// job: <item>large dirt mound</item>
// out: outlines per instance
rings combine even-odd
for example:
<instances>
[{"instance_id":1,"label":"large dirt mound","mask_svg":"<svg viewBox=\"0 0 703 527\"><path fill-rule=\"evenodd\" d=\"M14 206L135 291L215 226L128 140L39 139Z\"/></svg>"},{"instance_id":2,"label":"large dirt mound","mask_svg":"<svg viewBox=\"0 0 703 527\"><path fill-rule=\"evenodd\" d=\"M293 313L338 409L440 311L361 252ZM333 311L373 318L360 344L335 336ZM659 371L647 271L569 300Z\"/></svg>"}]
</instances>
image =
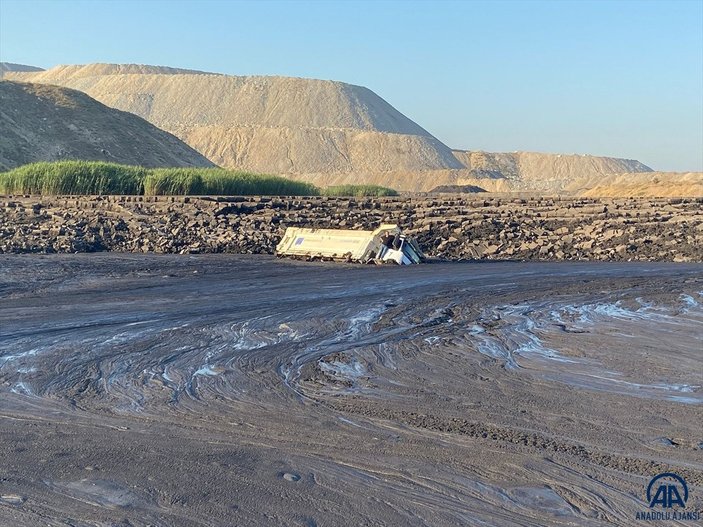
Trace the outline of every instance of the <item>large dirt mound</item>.
<instances>
[{"instance_id":1,"label":"large dirt mound","mask_svg":"<svg viewBox=\"0 0 703 527\"><path fill-rule=\"evenodd\" d=\"M656 196L665 197L688 196L703 196L703 172L676 173L672 172L650 172L646 173L628 173L611 175L605 178L576 180L568 187L583 196L596 197L615 197L619 196L644 197Z\"/></svg>"},{"instance_id":2,"label":"large dirt mound","mask_svg":"<svg viewBox=\"0 0 703 527\"><path fill-rule=\"evenodd\" d=\"M449 148L367 88L338 82L284 77L241 77L169 70L145 66L96 64L87 66L59 66L36 74L10 73L5 77L63 85L83 91L107 105L137 114L159 127L176 135L217 164L256 171L298 175L355 173L370 176L390 171L420 172L427 170L464 168Z\"/></svg>"},{"instance_id":3,"label":"large dirt mound","mask_svg":"<svg viewBox=\"0 0 703 527\"><path fill-rule=\"evenodd\" d=\"M98 102L81 92L56 86L0 81L0 169L6 169L32 162L71 159L100 160L153 167L162 166L213 166L207 159L172 135L159 129L135 115L110 108Z\"/></svg>"},{"instance_id":4,"label":"large dirt mound","mask_svg":"<svg viewBox=\"0 0 703 527\"><path fill-rule=\"evenodd\" d=\"M136 114L178 137L212 161L226 167L281 174L323 185L358 183L377 184L407 191L428 191L439 185L475 185L490 191L530 191L548 193L585 190L619 174L652 172L650 168L637 161L605 157L532 153L528 152L498 153L452 150L367 88L339 82L285 77L240 77L156 66L100 64L77 66L57 66L46 71L28 72L5 71L4 78L63 85L82 91L109 106ZM667 191L652 180L643 189L654 195L664 195ZM676 184L676 188L685 195L697 195L697 187ZM627 189L619 183L607 190L608 195L617 195L618 188Z\"/></svg>"},{"instance_id":5,"label":"large dirt mound","mask_svg":"<svg viewBox=\"0 0 703 527\"><path fill-rule=\"evenodd\" d=\"M529 152L493 153L478 151L469 151L455 150L454 155L470 172L469 178L477 179L500 180L492 185L504 187L496 190L532 191L559 191L574 188L574 182L589 181L592 185L615 174L652 172L651 168L635 160L574 154L570 155ZM492 183L486 182L489 187Z\"/></svg>"},{"instance_id":6,"label":"large dirt mound","mask_svg":"<svg viewBox=\"0 0 703 527\"><path fill-rule=\"evenodd\" d=\"M85 65L59 65L47 70L31 66L7 63L0 63L8 68L0 68L2 72L10 74L4 77L9 80L25 80L35 82L58 84L64 81L106 75L147 74L161 74L165 75L180 74L207 74L202 71L170 67L135 64L104 64L100 63ZM206 75L215 75L210 72Z\"/></svg>"}]
</instances>

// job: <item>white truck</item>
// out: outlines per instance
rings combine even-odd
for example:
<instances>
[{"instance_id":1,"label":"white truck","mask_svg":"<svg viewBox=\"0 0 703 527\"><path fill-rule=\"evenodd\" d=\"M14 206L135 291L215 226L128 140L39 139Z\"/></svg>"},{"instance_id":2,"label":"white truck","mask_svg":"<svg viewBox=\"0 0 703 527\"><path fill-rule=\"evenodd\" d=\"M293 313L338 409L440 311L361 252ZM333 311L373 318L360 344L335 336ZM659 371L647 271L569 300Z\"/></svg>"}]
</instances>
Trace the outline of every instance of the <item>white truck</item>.
<instances>
[{"instance_id":1,"label":"white truck","mask_svg":"<svg viewBox=\"0 0 703 527\"><path fill-rule=\"evenodd\" d=\"M365 231L334 229L317 229L288 227L281 241L276 247L276 255L312 259L318 258L365 263L394 262L401 265L418 264L424 260L424 256L416 241L405 236L397 225L384 224L373 231Z\"/></svg>"}]
</instances>

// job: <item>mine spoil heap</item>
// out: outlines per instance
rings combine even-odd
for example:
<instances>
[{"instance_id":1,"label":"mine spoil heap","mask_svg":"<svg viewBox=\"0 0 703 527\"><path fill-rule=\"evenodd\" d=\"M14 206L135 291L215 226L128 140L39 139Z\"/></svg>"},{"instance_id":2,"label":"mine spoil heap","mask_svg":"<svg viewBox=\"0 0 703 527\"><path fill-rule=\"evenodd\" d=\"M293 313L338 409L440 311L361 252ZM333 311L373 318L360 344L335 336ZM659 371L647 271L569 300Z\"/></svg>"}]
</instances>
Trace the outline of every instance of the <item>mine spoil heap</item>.
<instances>
[{"instance_id":1,"label":"mine spoil heap","mask_svg":"<svg viewBox=\"0 0 703 527\"><path fill-rule=\"evenodd\" d=\"M232 76L156 66L125 64L90 64L86 65L59 65L45 71L11 69L0 74L5 79L63 86L84 92L107 106L134 114L177 137L218 166L255 172L281 174L323 186L343 184L376 184L410 192L427 192L439 185L474 185L492 192L517 191L537 191L548 194L563 190L580 191L608 181L619 174L632 173L622 182L603 190L608 195L633 196L630 186L644 186L641 174L651 174L651 168L635 160L585 155L567 155L524 152L496 153L477 151L453 150L368 88L337 81L271 76ZM699 195L701 176L695 176L694 181L675 187L677 195ZM669 184L658 184L652 196L668 191Z\"/></svg>"},{"instance_id":2,"label":"mine spoil heap","mask_svg":"<svg viewBox=\"0 0 703 527\"><path fill-rule=\"evenodd\" d=\"M0 253L34 253L120 251L124 252L272 254L287 227L374 229L382 223L397 223L405 233L416 238L426 255L450 260L477 259L647 261L703 261L703 198L638 199L554 198L455 197L343 198L315 197L147 197L137 196L37 197L0 198Z\"/></svg>"},{"instance_id":3,"label":"mine spoil heap","mask_svg":"<svg viewBox=\"0 0 703 527\"><path fill-rule=\"evenodd\" d=\"M48 85L5 81L0 82L0 170L10 169L27 163L73 159L105 161L151 167L212 167L212 163L176 137L156 127L138 116L111 108L76 90Z\"/></svg>"},{"instance_id":4,"label":"mine spoil heap","mask_svg":"<svg viewBox=\"0 0 703 527\"><path fill-rule=\"evenodd\" d=\"M459 169L463 167L449 148L367 88L341 82L300 78L257 76L248 77L223 75L138 65L91 64L82 66L59 66L38 73L6 72L5 78L65 86L82 91L111 107L133 113L180 138L219 166L262 172L301 174L321 174L364 172L376 173L392 170L419 171L433 169Z\"/></svg>"}]
</instances>

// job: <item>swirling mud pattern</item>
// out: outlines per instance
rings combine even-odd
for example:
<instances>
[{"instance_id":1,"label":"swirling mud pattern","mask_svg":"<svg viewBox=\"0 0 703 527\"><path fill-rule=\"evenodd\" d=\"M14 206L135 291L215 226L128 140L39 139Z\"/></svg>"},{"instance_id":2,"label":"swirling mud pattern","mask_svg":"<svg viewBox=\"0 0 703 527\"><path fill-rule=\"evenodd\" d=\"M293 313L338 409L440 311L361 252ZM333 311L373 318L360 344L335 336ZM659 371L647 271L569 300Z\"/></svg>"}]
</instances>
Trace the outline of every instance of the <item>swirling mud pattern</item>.
<instances>
[{"instance_id":1,"label":"swirling mud pattern","mask_svg":"<svg viewBox=\"0 0 703 527\"><path fill-rule=\"evenodd\" d=\"M651 476L667 470L682 475L692 491L687 510L703 509L703 266L695 264L493 263L445 263L403 268L278 261L272 257L118 255L0 256L0 525L16 526L443 525L633 525L635 512L646 509L644 494Z\"/></svg>"}]
</instances>

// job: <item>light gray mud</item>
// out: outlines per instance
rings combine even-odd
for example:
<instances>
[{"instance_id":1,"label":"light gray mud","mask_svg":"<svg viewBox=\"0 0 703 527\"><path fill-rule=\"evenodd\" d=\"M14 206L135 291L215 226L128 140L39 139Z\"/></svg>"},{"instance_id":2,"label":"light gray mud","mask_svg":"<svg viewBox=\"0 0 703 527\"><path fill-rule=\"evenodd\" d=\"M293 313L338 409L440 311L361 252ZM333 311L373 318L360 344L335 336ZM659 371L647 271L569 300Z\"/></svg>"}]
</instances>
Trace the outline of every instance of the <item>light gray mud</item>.
<instances>
[{"instance_id":1,"label":"light gray mud","mask_svg":"<svg viewBox=\"0 0 703 527\"><path fill-rule=\"evenodd\" d=\"M312 264L242 256L155 256L102 254L63 256L0 256L0 525L194 525L633 525L636 511L648 510L643 496L650 477L671 470L685 477L691 490L687 510L703 509L703 266L692 264L497 263L435 264L407 268Z\"/></svg>"}]
</instances>

